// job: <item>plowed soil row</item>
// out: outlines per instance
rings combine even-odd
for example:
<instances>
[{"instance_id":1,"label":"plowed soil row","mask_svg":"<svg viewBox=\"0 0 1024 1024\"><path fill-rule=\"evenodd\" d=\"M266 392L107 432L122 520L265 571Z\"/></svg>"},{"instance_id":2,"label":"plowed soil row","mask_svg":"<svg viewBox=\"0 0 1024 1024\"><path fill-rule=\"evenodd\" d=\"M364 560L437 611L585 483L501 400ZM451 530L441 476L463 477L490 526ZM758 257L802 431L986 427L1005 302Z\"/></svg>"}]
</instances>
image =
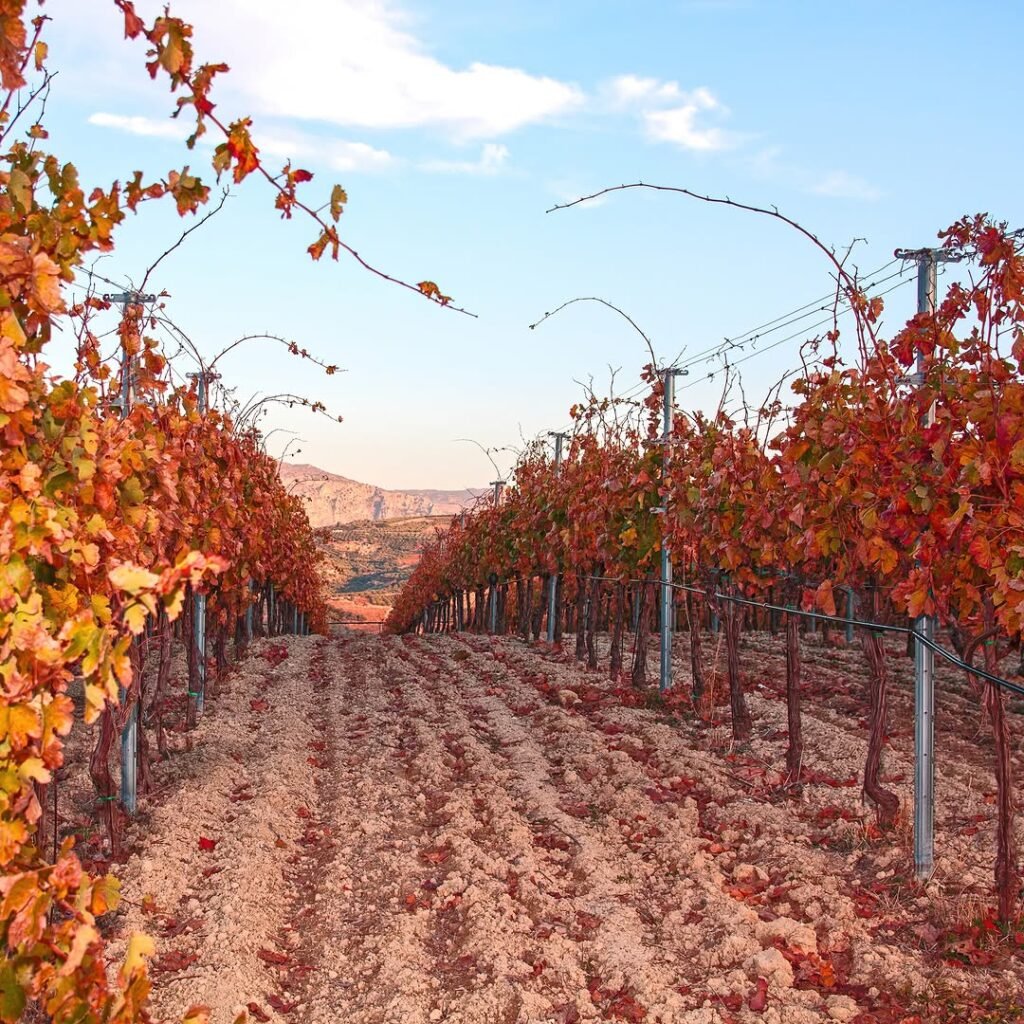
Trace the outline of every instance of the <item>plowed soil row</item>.
<instances>
[{"instance_id":1,"label":"plowed soil row","mask_svg":"<svg viewBox=\"0 0 1024 1024\"><path fill-rule=\"evenodd\" d=\"M970 874L982 895L991 873L991 778L965 761L944 760L937 816L944 858L929 891L912 884L908 831L878 837L858 792L864 745L858 718L831 703L809 705L805 718L807 782L799 792L776 785L785 745L785 709L769 686L750 694L757 736L746 749L732 750L723 731L694 721L686 709L638 699L553 652L511 639L350 636L286 640L279 664L260 643L203 722L194 751L176 755L177 790L153 814L151 831L122 873L128 904L117 931L141 928L158 936L155 1005L159 1017L174 1019L192 1003L207 1003L221 1022L244 1010L253 1019L374 1024L644 1021L686 1024L1014 1020L1024 969L1014 938L975 937L958 957L948 911L953 882ZM912 771L902 739L886 755L886 771L905 800ZM763 663L772 641L751 647Z\"/></svg>"}]
</instances>

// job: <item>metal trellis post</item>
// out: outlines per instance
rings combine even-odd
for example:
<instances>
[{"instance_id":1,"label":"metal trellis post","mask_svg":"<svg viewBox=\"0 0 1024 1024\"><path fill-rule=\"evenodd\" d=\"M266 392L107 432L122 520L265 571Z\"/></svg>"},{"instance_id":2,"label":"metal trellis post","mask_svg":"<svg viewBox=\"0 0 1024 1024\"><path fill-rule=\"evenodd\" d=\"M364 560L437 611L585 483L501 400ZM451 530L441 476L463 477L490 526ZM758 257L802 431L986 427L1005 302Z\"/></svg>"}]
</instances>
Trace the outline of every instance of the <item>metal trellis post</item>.
<instances>
[{"instance_id":1,"label":"metal trellis post","mask_svg":"<svg viewBox=\"0 0 1024 1024\"><path fill-rule=\"evenodd\" d=\"M549 577L548 594L547 640L550 645L554 643L556 628L557 595L559 582L559 575L557 571ZM559 472L562 460L562 450L563 440L567 438L566 433L556 432L549 432L549 436L555 438L555 448L554 457L556 474Z\"/></svg>"},{"instance_id":2,"label":"metal trellis post","mask_svg":"<svg viewBox=\"0 0 1024 1024\"><path fill-rule=\"evenodd\" d=\"M493 636L497 630L497 614L498 610L497 583L497 575L492 573L490 579L490 616L489 631ZM496 509L500 502L502 488L505 486L506 480L496 480L491 483L494 489L493 496L493 504Z\"/></svg>"},{"instance_id":3,"label":"metal trellis post","mask_svg":"<svg viewBox=\"0 0 1024 1024\"><path fill-rule=\"evenodd\" d=\"M193 645L195 649L195 659L197 668L196 691L190 694L190 700L194 701L196 717L201 716L204 710L206 675L206 595L197 593L193 599ZM219 378L219 374L207 370L204 366L199 373L188 374L197 382L197 402L199 415L204 415L208 408L208 388L210 382Z\"/></svg>"},{"instance_id":4,"label":"metal trellis post","mask_svg":"<svg viewBox=\"0 0 1024 1024\"><path fill-rule=\"evenodd\" d=\"M914 848L915 874L919 880L928 880L934 869L934 651L923 642L915 639L915 775L914 798ZM937 264L951 258L941 250L927 249L908 251L898 249L894 254L898 258L915 260L918 268L918 313L932 313L936 310L937 288ZM926 640L934 641L936 620L930 616L919 616L914 623L914 631ZM919 350L913 383L922 386L926 379L925 353ZM928 427L934 423L934 403L926 411L923 426Z\"/></svg>"},{"instance_id":5,"label":"metal trellis post","mask_svg":"<svg viewBox=\"0 0 1024 1024\"><path fill-rule=\"evenodd\" d=\"M659 691L663 693L672 687L672 642L674 595L672 584L672 566L668 536L669 526L667 505L662 505L659 510L662 516L661 569L660 664ZM686 370L670 367L663 370L663 393L664 401L662 443L663 488L667 486L674 407L674 382L676 376L686 374Z\"/></svg>"},{"instance_id":6,"label":"metal trellis post","mask_svg":"<svg viewBox=\"0 0 1024 1024\"><path fill-rule=\"evenodd\" d=\"M121 733L121 773L120 796L126 814L135 815L137 808L137 774L139 709L137 700L132 707ZM122 420L127 418L131 411L134 358L124 351L121 372L120 414ZM122 305L123 317L127 318L128 307L156 301L157 296L131 291L122 293L103 295L104 300ZM130 691L122 689L120 693L122 702L128 697Z\"/></svg>"}]
</instances>

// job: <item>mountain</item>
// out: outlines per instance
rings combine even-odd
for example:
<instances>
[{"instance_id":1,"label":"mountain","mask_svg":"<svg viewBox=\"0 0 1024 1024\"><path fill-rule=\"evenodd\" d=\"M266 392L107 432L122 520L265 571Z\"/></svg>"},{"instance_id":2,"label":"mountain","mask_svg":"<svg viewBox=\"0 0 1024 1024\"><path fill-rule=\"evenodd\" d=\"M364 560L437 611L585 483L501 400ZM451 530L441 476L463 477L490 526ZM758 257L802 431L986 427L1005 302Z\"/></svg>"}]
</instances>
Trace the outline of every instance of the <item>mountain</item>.
<instances>
[{"instance_id":1,"label":"mountain","mask_svg":"<svg viewBox=\"0 0 1024 1024\"><path fill-rule=\"evenodd\" d=\"M373 522L409 517L436 516L452 516L475 502L475 494L469 490L450 491L431 489L387 490L324 471L313 465L282 463L280 467L281 480L291 492L303 498L312 526L321 527L367 520Z\"/></svg>"}]
</instances>

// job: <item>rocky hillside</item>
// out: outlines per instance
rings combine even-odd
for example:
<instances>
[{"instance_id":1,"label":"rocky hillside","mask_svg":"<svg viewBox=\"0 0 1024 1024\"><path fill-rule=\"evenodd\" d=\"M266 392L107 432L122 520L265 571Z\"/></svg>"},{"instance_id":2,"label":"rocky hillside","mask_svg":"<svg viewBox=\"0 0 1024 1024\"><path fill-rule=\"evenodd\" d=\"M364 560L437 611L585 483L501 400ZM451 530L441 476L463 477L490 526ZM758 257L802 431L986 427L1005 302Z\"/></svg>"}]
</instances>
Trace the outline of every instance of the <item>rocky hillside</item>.
<instances>
[{"instance_id":1,"label":"rocky hillside","mask_svg":"<svg viewBox=\"0 0 1024 1024\"><path fill-rule=\"evenodd\" d=\"M311 465L283 463L280 468L281 478L294 494L300 495L304 499L312 526L319 527L368 520L372 522L413 516L452 515L473 503L476 499L470 490L449 491L428 489L401 491L384 489L330 473Z\"/></svg>"}]
</instances>

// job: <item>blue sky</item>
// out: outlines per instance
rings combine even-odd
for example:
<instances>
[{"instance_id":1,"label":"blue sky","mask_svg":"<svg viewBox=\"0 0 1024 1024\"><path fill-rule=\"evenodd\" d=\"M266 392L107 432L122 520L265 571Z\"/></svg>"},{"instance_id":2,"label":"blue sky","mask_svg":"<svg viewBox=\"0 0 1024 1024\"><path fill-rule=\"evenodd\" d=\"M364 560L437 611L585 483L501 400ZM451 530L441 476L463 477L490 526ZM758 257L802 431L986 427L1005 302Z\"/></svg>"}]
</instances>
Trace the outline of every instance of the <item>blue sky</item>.
<instances>
[{"instance_id":1,"label":"blue sky","mask_svg":"<svg viewBox=\"0 0 1024 1024\"><path fill-rule=\"evenodd\" d=\"M303 222L281 223L259 181L243 184L221 212L160 266L151 284L171 293L166 313L210 355L241 334L264 330L282 334L348 370L329 379L264 343L252 342L223 359L221 370L240 395L289 389L321 400L346 418L341 426L294 408L273 412L265 425L298 431L303 462L388 487L474 487L494 477L484 455L462 437L496 449L565 424L584 379L605 388L613 366L620 391L634 387L647 350L624 321L594 304L576 304L532 332L528 325L569 298L595 295L621 306L651 335L660 358L687 357L827 293L829 265L803 240L775 222L673 196L628 192L589 206L546 215L549 206L610 185L642 179L779 207L838 248L857 240L852 260L866 273L890 262L895 246L923 246L961 214L986 211L1017 226L1024 224L1020 183L1022 145L1014 131L1021 82L1000 41L1020 35L1024 7L1000 2L819 3L716 0L475 3L416 0L180 0L171 9L194 23L199 56L232 65L215 96L224 117L251 114L269 165L289 154L316 175L309 194L326 197L333 181L344 183L351 201L341 223L346 240L382 269L409 280L433 279L478 318L440 310L343 262L312 265L304 250L314 236ZM138 167L154 177L185 163L203 169L210 151L186 152L170 119L171 98L147 80L141 46L121 41L121 19L109 0L49 0L51 63L58 71L46 115L53 150L78 164L86 184L127 178ZM111 280L136 280L182 228L172 210L153 207L124 227L115 253L96 267ZM799 336L743 363L743 385L751 401L798 363ZM722 390L716 363L695 362L678 398L687 408L715 406ZM915 295L909 282L886 299L893 325L912 311ZM761 349L815 322L810 319L761 339ZM272 437L272 452L290 435Z\"/></svg>"}]
</instances>

